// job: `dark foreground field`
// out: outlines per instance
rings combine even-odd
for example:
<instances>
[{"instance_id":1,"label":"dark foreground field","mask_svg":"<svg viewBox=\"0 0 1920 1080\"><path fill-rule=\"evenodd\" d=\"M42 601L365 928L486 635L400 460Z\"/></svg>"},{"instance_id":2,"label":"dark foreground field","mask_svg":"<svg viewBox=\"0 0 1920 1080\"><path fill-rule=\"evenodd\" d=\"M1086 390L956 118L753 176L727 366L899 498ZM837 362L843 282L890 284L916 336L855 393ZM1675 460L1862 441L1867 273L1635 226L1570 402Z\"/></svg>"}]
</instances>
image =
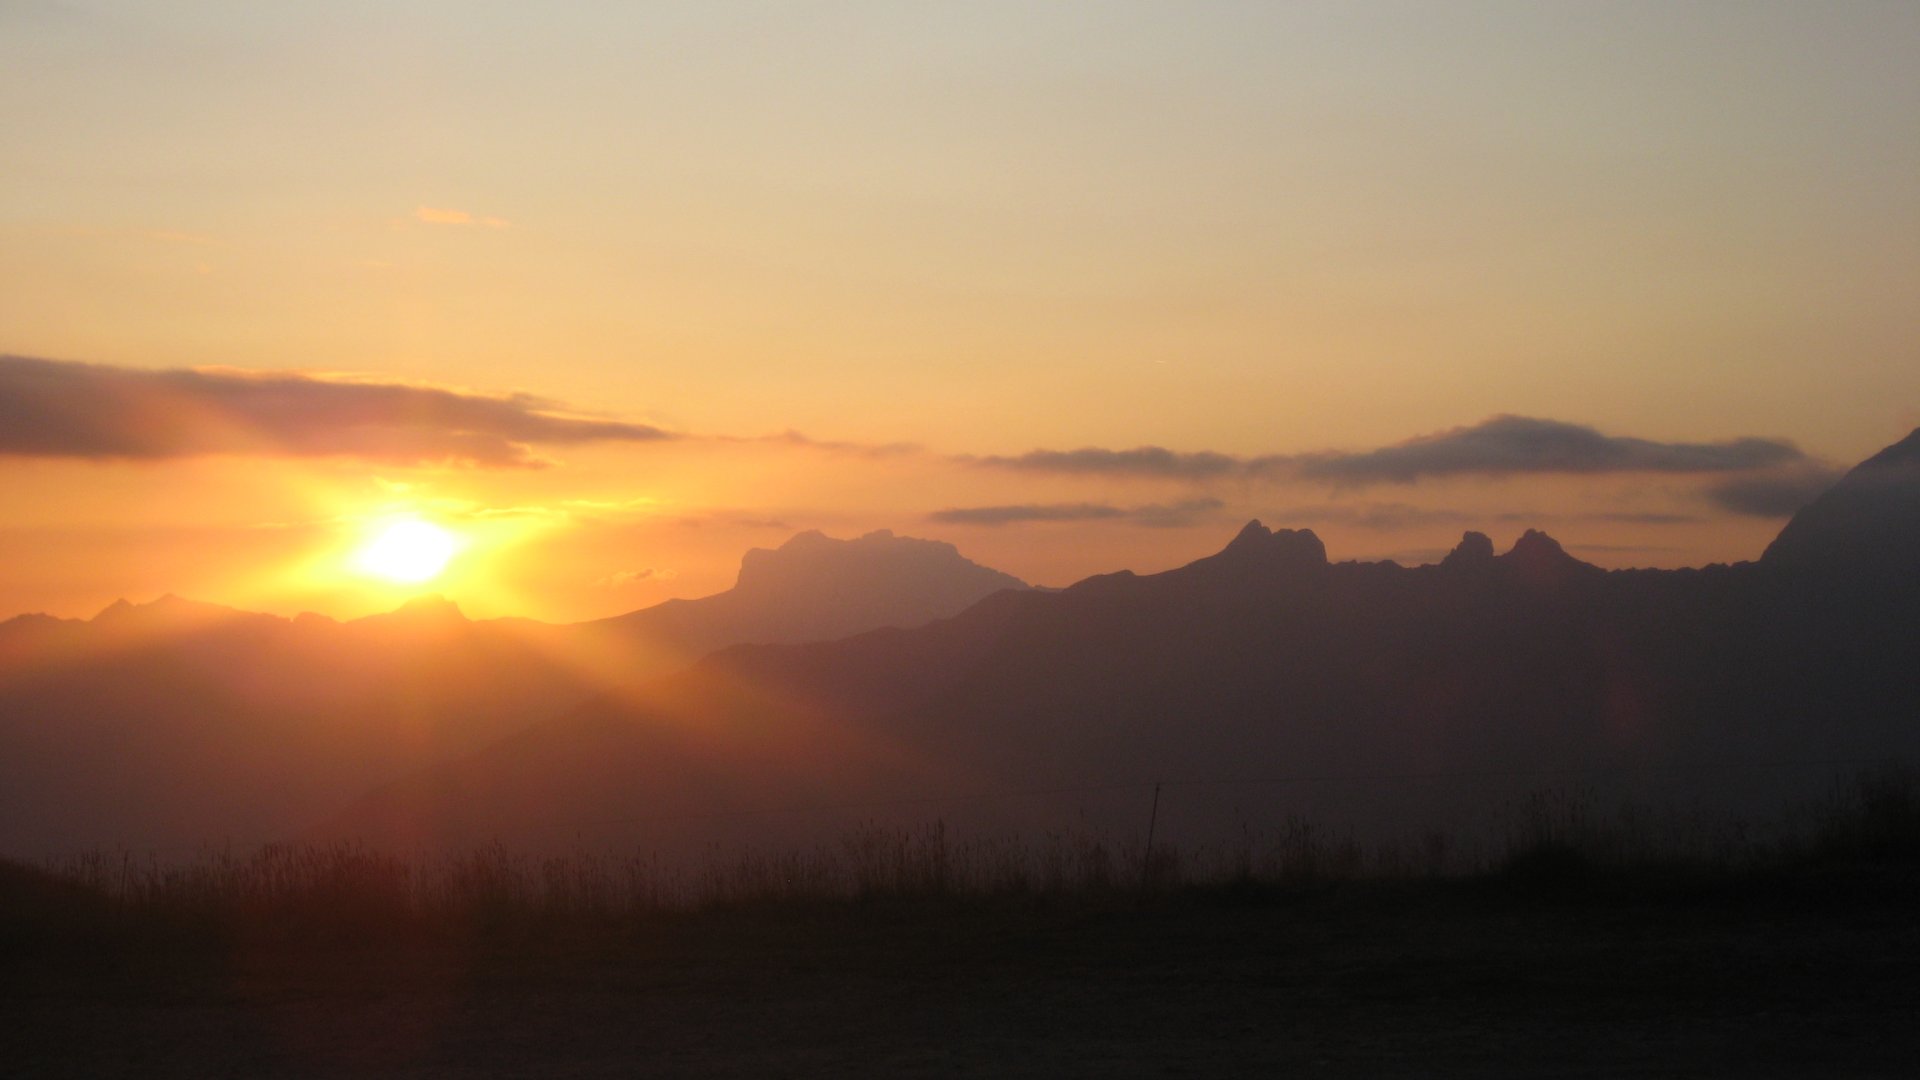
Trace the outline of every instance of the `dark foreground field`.
<instances>
[{"instance_id":1,"label":"dark foreground field","mask_svg":"<svg viewBox=\"0 0 1920 1080\"><path fill-rule=\"evenodd\" d=\"M1450 881L1191 888L1147 897L857 901L672 915L590 927L517 926L320 946L278 936L53 942L14 937L0 989L0 1071L10 1076L1168 1076L1911 1076L1920 1055L1920 879L1904 861L1815 866L1730 878L1502 874Z\"/></svg>"}]
</instances>

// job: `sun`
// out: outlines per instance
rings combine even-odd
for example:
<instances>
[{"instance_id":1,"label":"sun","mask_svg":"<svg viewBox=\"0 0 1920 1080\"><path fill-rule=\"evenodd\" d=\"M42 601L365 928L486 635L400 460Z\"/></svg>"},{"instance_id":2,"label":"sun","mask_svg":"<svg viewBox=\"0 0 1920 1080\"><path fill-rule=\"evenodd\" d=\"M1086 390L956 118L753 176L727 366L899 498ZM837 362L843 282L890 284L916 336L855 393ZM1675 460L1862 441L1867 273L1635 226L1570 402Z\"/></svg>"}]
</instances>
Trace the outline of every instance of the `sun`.
<instances>
[{"instance_id":1,"label":"sun","mask_svg":"<svg viewBox=\"0 0 1920 1080\"><path fill-rule=\"evenodd\" d=\"M438 577L463 545L459 537L444 528L417 518L402 518L385 523L354 555L352 562L355 569L366 575L401 584L419 584Z\"/></svg>"}]
</instances>

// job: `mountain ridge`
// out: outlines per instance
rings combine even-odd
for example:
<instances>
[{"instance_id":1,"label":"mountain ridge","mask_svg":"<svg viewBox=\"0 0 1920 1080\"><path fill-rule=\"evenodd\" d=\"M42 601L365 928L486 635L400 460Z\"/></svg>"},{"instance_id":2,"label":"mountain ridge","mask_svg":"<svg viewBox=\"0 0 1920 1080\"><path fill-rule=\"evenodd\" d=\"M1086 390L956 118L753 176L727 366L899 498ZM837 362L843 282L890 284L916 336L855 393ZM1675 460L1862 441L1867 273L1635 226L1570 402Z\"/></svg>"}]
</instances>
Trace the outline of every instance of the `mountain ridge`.
<instances>
[{"instance_id":1,"label":"mountain ridge","mask_svg":"<svg viewBox=\"0 0 1920 1080\"><path fill-rule=\"evenodd\" d=\"M544 624L518 618L470 620L452 600L426 592L389 611L343 622L307 612L289 619L165 595L144 605L118 600L87 621L26 614L0 624L0 806L0 851L23 853L98 841L166 845L271 839L386 780L486 746L589 699L684 665L712 650L773 627L776 640L804 640L810 630L864 631L891 621L947 615L1015 579L964 560L951 545L875 533L851 542L806 533L777 552L746 559L749 590L717 604L685 601L685 611L703 614L694 634L610 632L593 624ZM754 607L766 590L750 582L805 574L823 558L840 563L817 598L829 617L811 622ZM866 577L844 564L870 558L892 562ZM908 604L865 596L879 587L907 590ZM176 797L183 777L196 777L194 798Z\"/></svg>"},{"instance_id":2,"label":"mountain ridge","mask_svg":"<svg viewBox=\"0 0 1920 1080\"><path fill-rule=\"evenodd\" d=\"M626 821L727 811L770 791L798 805L918 790L996 790L1239 775L1467 776L1456 784L1237 791L1240 812L1414 828L1527 796L1525 776L1619 771L1622 797L1704 800L1731 813L1778 808L1780 799L1818 793L1761 770L1689 773L1700 762L1811 762L1920 754L1920 681L1910 671L1920 632L1920 591L1906 577L1920 550L1877 549L1885 565L1818 561L1791 575L1754 562L1677 570L1604 570L1574 558L1547 534L1530 529L1501 555L1483 534L1468 533L1439 565L1331 562L1311 531L1273 530L1253 521L1219 551L1158 575L1102 574L1057 592L1006 593L930 625L802 646L744 645L719 652L635 698L600 702L519 735L514 754L478 754L393 786L328 823L314 835L418 844L482 835L480 813ZM1808 593L1845 597L1859 574L1910 585L1881 591L1864 623L1859 604L1808 603ZM1014 821L1027 827L1056 828L1061 812L1117 829L1135 827L1137 807L1107 818L1084 805ZM626 840L661 845L676 836L643 829ZM660 743L662 732L703 732L701 740ZM1229 827L1228 809L1216 805L1213 827ZM1920 499L1896 486L1884 498Z\"/></svg>"}]
</instances>

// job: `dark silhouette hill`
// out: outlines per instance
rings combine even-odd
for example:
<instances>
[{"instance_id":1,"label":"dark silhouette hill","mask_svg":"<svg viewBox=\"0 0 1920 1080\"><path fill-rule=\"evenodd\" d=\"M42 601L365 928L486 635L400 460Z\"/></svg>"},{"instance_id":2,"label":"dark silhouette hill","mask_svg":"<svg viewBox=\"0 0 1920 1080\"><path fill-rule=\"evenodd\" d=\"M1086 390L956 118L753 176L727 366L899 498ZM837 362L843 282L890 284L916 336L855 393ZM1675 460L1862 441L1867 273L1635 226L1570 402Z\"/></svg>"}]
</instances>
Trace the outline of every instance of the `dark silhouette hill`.
<instances>
[{"instance_id":1,"label":"dark silhouette hill","mask_svg":"<svg viewBox=\"0 0 1920 1080\"><path fill-rule=\"evenodd\" d=\"M714 815L747 809L903 802L922 820L948 812L905 798L949 792L1079 791L1126 782L1208 780L1183 791L1189 831L1304 814L1336 826L1435 827L1554 785L1607 786L1603 794L1730 814L1780 810L1783 800L1815 792L1837 770L1920 750L1920 544L1908 542L1920 501L1909 466L1919 434L1869 461L1796 516L1761 563L1671 571L1604 571L1573 558L1546 534L1529 531L1505 554L1474 532L1437 566L1331 562L1314 534L1249 523L1222 551L1161 575L1098 575L1059 592L1005 592L922 629L877 631L825 644L729 648L635 696L605 699L387 789L316 833L406 844L595 835L670 847ZM969 815L1020 824L1090 823L1138 829L1144 805L1097 806L1098 797L1071 793L1042 806L1009 798L968 805ZM764 815L745 835L791 839L810 828L804 815Z\"/></svg>"},{"instance_id":2,"label":"dark silhouette hill","mask_svg":"<svg viewBox=\"0 0 1920 1080\"><path fill-rule=\"evenodd\" d=\"M604 623L557 626L516 619L474 621L439 596L417 597L394 611L344 623L312 614L286 619L166 596L145 605L118 601L87 621L31 615L0 622L0 852L31 855L101 844L143 846L245 845L273 838L344 805L371 786L487 746L531 724L569 712L591 697L682 666L714 648L740 641L796 641L948 616L997 589L1024 587L1018 580L967 561L949 545L878 533L846 542L807 532L775 551L748 552L736 589L703 600L675 601Z\"/></svg>"},{"instance_id":3,"label":"dark silhouette hill","mask_svg":"<svg viewBox=\"0 0 1920 1080\"><path fill-rule=\"evenodd\" d=\"M1860 464L1793 517L1761 557L1765 565L1830 580L1837 577L1868 583L1913 588L1916 568L1915 552L1920 552L1920 429Z\"/></svg>"}]
</instances>

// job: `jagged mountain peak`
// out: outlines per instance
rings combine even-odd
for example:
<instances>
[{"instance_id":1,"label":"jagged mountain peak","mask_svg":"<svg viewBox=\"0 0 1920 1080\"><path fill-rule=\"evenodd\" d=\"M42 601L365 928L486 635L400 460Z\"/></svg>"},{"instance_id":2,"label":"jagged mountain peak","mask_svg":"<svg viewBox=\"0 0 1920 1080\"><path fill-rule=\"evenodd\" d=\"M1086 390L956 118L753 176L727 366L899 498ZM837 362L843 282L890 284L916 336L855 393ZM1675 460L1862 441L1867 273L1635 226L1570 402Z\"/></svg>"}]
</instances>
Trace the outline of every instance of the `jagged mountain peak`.
<instances>
[{"instance_id":1,"label":"jagged mountain peak","mask_svg":"<svg viewBox=\"0 0 1920 1080\"><path fill-rule=\"evenodd\" d=\"M1442 560L1440 565L1448 567L1463 567L1491 565L1496 555L1491 539L1485 534L1477 531L1466 531L1456 546Z\"/></svg>"},{"instance_id":2,"label":"jagged mountain peak","mask_svg":"<svg viewBox=\"0 0 1920 1080\"><path fill-rule=\"evenodd\" d=\"M1247 548L1259 545L1272 535L1272 531L1258 519L1252 519L1239 531L1223 550L1230 551L1239 548Z\"/></svg>"},{"instance_id":3,"label":"jagged mountain peak","mask_svg":"<svg viewBox=\"0 0 1920 1080\"><path fill-rule=\"evenodd\" d=\"M1310 529L1269 529L1256 519L1251 521L1218 553L1209 560L1278 562L1287 564L1324 565L1327 561L1326 549L1319 537Z\"/></svg>"},{"instance_id":4,"label":"jagged mountain peak","mask_svg":"<svg viewBox=\"0 0 1920 1080\"><path fill-rule=\"evenodd\" d=\"M1536 584L1561 581L1573 576L1587 574L1600 575L1604 571L1569 554L1559 542L1545 532L1535 529L1527 529L1508 552L1494 559L1495 564L1509 566L1524 581Z\"/></svg>"},{"instance_id":5,"label":"jagged mountain peak","mask_svg":"<svg viewBox=\"0 0 1920 1080\"><path fill-rule=\"evenodd\" d=\"M1515 560L1560 559L1572 560L1572 556L1568 555L1561 544L1547 533L1536 529L1526 529L1504 557Z\"/></svg>"}]
</instances>

